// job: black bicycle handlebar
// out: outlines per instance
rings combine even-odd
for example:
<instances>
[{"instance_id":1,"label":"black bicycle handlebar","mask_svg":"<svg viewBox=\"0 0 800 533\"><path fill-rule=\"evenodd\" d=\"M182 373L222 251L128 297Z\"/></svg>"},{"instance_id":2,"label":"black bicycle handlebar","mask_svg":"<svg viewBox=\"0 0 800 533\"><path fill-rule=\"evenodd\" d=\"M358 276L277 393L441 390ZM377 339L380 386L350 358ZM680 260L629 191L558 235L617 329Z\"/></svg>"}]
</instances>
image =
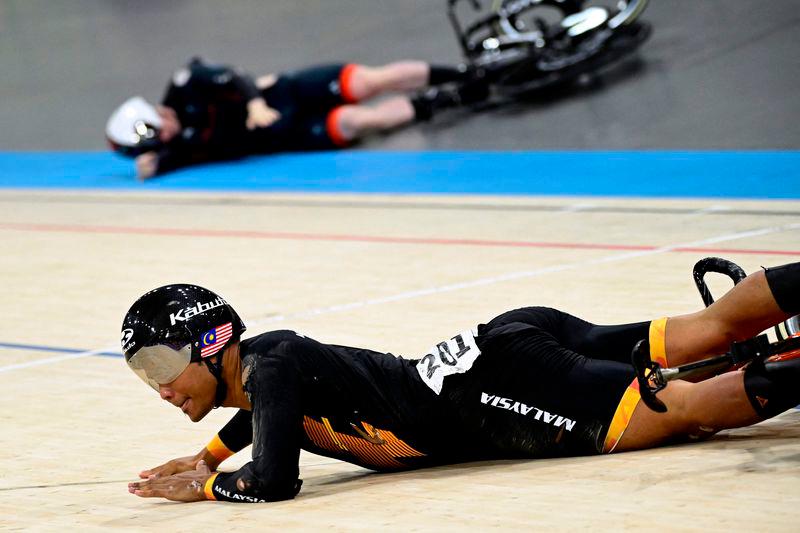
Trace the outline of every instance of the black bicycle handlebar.
<instances>
[{"instance_id":1,"label":"black bicycle handlebar","mask_svg":"<svg viewBox=\"0 0 800 533\"><path fill-rule=\"evenodd\" d=\"M704 276L709 272L713 272L726 275L732 280L735 285L742 281L747 275L742 268L730 261L722 258L714 257L710 257L701 260L696 263L693 269L693 278L703 301L706 307L710 306L715 300L704 280Z\"/></svg>"}]
</instances>

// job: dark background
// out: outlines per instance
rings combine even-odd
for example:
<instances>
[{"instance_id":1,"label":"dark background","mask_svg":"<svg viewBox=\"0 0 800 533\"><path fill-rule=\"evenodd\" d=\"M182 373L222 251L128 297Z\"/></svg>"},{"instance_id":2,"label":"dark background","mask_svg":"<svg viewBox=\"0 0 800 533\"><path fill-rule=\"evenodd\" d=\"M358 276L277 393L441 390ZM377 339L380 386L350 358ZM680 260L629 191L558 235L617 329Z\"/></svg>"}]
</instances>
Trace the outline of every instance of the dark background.
<instances>
[{"instance_id":1,"label":"dark background","mask_svg":"<svg viewBox=\"0 0 800 533\"><path fill-rule=\"evenodd\" d=\"M104 148L103 127L110 112L127 97L138 93L157 102L171 73L194 55L241 66L255 74L325 62L344 61L379 64L396 59L416 58L445 63L460 61L460 52L445 15L445 0L308 0L230 1L208 0L0 0L0 150L91 150ZM800 79L800 4L795 0L652 0L644 18L654 23L655 33L639 54L640 61L629 63L626 76L609 76L606 84L557 99L466 115L454 115L369 140L360 149L622 149L641 148L738 149L761 148L797 149L800 145L798 122Z\"/></svg>"}]
</instances>

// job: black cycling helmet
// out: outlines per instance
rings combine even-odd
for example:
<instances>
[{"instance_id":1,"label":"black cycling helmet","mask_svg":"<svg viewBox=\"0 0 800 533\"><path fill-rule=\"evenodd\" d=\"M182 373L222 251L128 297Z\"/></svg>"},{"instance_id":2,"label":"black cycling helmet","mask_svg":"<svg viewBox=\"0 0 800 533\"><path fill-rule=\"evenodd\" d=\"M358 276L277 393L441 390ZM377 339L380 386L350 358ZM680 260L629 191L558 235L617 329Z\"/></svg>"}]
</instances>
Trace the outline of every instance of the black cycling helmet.
<instances>
[{"instance_id":1,"label":"black cycling helmet","mask_svg":"<svg viewBox=\"0 0 800 533\"><path fill-rule=\"evenodd\" d=\"M148 292L135 301L127 313L122 324L121 341L123 354L128 365L141 379L158 391L159 385L169 383L177 378L191 362L203 361L218 381L216 405L221 404L226 392L222 376L222 357L218 357L216 362L211 361L212 356L219 354L230 345L239 340L246 327L234 309L220 296L205 288L188 284L174 284L160 287Z\"/></svg>"}]
</instances>

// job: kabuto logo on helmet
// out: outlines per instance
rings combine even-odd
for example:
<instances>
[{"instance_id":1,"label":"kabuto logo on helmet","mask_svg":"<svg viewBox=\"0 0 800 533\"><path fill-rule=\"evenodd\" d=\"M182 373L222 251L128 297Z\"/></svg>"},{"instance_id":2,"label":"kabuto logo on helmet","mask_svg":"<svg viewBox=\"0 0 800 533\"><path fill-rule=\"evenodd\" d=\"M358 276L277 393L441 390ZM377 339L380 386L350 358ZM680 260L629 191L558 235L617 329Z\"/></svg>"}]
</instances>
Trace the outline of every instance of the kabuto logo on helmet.
<instances>
[{"instance_id":1,"label":"kabuto logo on helmet","mask_svg":"<svg viewBox=\"0 0 800 533\"><path fill-rule=\"evenodd\" d=\"M151 290L135 301L123 319L121 334L124 345L124 353L127 364L143 381L158 392L160 386L173 382L190 364L202 361L217 381L214 405L219 406L225 397L227 387L222 376L224 358L218 357L216 361L211 356L219 353L233 342L238 341L246 328L240 317L224 298L205 288L190 284L170 284Z\"/></svg>"},{"instance_id":2,"label":"kabuto logo on helmet","mask_svg":"<svg viewBox=\"0 0 800 533\"><path fill-rule=\"evenodd\" d=\"M170 314L170 322L172 326L176 325L178 321L184 322L194 316L203 313L207 311L228 304L222 297L218 297L214 300L206 303L201 302L197 302L194 306L190 306L180 310L178 312Z\"/></svg>"},{"instance_id":3,"label":"kabuto logo on helmet","mask_svg":"<svg viewBox=\"0 0 800 533\"><path fill-rule=\"evenodd\" d=\"M133 329L127 328L122 331L121 340L122 348L123 352L127 352L136 342L131 342L133 337L134 333Z\"/></svg>"}]
</instances>

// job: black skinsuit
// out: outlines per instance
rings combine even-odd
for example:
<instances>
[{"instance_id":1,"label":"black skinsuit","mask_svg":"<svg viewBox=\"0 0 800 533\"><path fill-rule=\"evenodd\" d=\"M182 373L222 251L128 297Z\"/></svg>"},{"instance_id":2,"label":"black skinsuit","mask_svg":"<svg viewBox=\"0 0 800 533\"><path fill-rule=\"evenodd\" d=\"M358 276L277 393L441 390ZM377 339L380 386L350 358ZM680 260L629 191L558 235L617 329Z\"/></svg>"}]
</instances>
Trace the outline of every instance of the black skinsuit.
<instances>
[{"instance_id":1,"label":"black skinsuit","mask_svg":"<svg viewBox=\"0 0 800 533\"><path fill-rule=\"evenodd\" d=\"M323 344L290 331L272 331L241 342L244 384L254 411L240 411L218 435L230 450L237 451L253 441L253 460L236 472L219 474L213 482L214 498L232 501L273 501L295 497L300 487L298 464L300 448L380 471L386 471L491 458L540 457L602 453L605 435L622 395L635 376L632 366L626 362L635 342L648 336L649 322L619 326L597 326L550 308L525 308L503 314L477 329L477 337L466 331L436 346L420 360L409 360L370 350ZM239 479L246 490L236 487Z\"/></svg>"},{"instance_id":2,"label":"black skinsuit","mask_svg":"<svg viewBox=\"0 0 800 533\"><path fill-rule=\"evenodd\" d=\"M330 138L326 122L329 113L338 106L347 103L340 93L339 78L345 65L328 65L312 67L280 75L272 86L259 90L250 76L227 66L209 64L196 57L187 66L175 72L161 104L176 111L182 129L178 135L158 151L157 173L161 174L184 166L211 161L236 159L248 155L288 151L332 149L339 146ZM280 118L269 126L247 130L247 102L259 97L264 98L267 105L280 113Z\"/></svg>"},{"instance_id":3,"label":"black skinsuit","mask_svg":"<svg viewBox=\"0 0 800 533\"><path fill-rule=\"evenodd\" d=\"M209 65L196 57L185 67L174 74L161 105L174 109L181 124L181 132L158 152L158 174L191 164L214 160L233 159L253 152L258 141L257 136L246 128L247 102L261 95L251 77L224 66Z\"/></svg>"}]
</instances>

